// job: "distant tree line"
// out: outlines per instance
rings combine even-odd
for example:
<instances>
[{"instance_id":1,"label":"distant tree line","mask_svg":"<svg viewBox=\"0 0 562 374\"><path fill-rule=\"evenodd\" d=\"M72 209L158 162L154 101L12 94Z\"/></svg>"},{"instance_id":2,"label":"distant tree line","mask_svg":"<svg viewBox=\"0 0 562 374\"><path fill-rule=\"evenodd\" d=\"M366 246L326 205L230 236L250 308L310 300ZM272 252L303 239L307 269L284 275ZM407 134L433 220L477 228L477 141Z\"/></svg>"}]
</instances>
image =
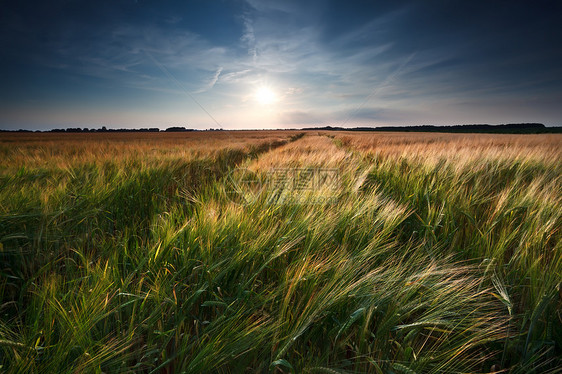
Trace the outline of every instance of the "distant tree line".
<instances>
[{"instance_id":1,"label":"distant tree line","mask_svg":"<svg viewBox=\"0 0 562 374\"><path fill-rule=\"evenodd\" d=\"M110 132L158 132L161 130L158 128L151 128L129 129L108 129L104 126L98 129L80 128L53 129L45 132L58 132L77 133Z\"/></svg>"},{"instance_id":2,"label":"distant tree line","mask_svg":"<svg viewBox=\"0 0 562 374\"><path fill-rule=\"evenodd\" d=\"M562 127L547 127L543 124L539 123L513 123L511 124L502 124L498 125L482 124L453 125L447 126L424 125L414 126L398 126L394 127L390 126L378 127L361 127L347 128L326 126L322 127L304 128L303 130L349 131L368 131L391 132L431 132L454 133L481 133L530 134L553 133L562 133Z\"/></svg>"},{"instance_id":3,"label":"distant tree line","mask_svg":"<svg viewBox=\"0 0 562 374\"><path fill-rule=\"evenodd\" d=\"M73 127L61 129L59 128L48 130L34 130L36 131L22 129L16 130L0 130L0 132L21 132L25 133L38 132L65 133L95 133L118 132L158 132L162 131L158 128L146 128L130 129L126 128L116 129L107 129L105 125L100 128L96 129ZM176 126L174 127L170 127L164 130L163 131L168 132L178 132L195 131L199 130ZM211 129L209 130L213 131L216 129Z\"/></svg>"},{"instance_id":4,"label":"distant tree line","mask_svg":"<svg viewBox=\"0 0 562 374\"><path fill-rule=\"evenodd\" d=\"M348 128L327 126L321 127L310 127L299 129L302 130L346 131L368 131L391 132L431 132L454 133L471 133L526 134L562 133L562 127L547 127L543 124L539 123L513 123L509 124L492 125L488 124L473 124L444 126L428 125L406 126L363 127ZM38 132L71 133L126 132L178 132L201 131L199 130L177 126L169 127L164 130L157 128L123 129L108 129L104 126L98 129L80 128L72 128L44 130L0 130L0 132L25 132L23 133ZM203 131L223 131L223 129L217 129L211 128Z\"/></svg>"}]
</instances>

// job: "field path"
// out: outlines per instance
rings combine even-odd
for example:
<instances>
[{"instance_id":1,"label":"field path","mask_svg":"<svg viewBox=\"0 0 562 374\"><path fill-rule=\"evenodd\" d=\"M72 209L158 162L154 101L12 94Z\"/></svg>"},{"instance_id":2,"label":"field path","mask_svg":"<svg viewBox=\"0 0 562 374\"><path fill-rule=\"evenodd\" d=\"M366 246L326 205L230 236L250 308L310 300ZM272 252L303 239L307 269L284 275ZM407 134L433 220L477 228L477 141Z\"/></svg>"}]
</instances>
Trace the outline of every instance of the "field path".
<instances>
[{"instance_id":1,"label":"field path","mask_svg":"<svg viewBox=\"0 0 562 374\"><path fill-rule=\"evenodd\" d=\"M298 140L264 153L257 159L252 161L247 167L255 171L266 170L271 168L288 167L339 167L348 166L349 162L353 155L341 147L337 147L331 139L325 136L319 135L308 135L307 135Z\"/></svg>"},{"instance_id":2,"label":"field path","mask_svg":"<svg viewBox=\"0 0 562 374\"><path fill-rule=\"evenodd\" d=\"M320 197L321 201L335 202L335 199L351 193L355 196L363 186L372 167L370 163L358 153L338 143L337 139L318 133L307 133L304 137L261 154L257 158L249 159L239 164L237 169L249 171L255 178L259 179L259 183L248 189L242 188L247 200L252 201L263 192L277 203L289 201L293 198L297 198L299 202L308 204ZM234 190L240 187L240 183L234 182Z\"/></svg>"}]
</instances>

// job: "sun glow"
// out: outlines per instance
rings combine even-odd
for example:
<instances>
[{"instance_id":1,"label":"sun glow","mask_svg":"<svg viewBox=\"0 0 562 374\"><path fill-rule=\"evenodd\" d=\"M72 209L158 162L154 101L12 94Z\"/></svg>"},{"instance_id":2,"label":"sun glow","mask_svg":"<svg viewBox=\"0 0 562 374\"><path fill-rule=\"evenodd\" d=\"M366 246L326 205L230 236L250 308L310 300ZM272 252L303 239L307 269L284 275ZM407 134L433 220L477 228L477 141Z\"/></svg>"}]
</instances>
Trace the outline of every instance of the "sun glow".
<instances>
[{"instance_id":1,"label":"sun glow","mask_svg":"<svg viewBox=\"0 0 562 374\"><path fill-rule=\"evenodd\" d=\"M262 86L264 87L261 87L257 90L255 95L256 99L260 104L265 105L269 105L277 101L277 97L275 93L268 87Z\"/></svg>"}]
</instances>

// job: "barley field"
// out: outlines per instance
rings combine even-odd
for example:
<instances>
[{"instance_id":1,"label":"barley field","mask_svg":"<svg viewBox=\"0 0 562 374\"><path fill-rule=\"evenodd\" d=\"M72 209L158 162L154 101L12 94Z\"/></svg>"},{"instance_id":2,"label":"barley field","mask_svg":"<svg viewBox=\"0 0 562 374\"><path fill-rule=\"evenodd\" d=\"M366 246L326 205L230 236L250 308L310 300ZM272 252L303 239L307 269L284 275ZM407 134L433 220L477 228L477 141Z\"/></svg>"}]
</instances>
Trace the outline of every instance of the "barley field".
<instances>
[{"instance_id":1,"label":"barley field","mask_svg":"<svg viewBox=\"0 0 562 374\"><path fill-rule=\"evenodd\" d=\"M218 131L181 133L0 134L0 373L555 373L562 370L562 135L517 135L295 131Z\"/></svg>"}]
</instances>

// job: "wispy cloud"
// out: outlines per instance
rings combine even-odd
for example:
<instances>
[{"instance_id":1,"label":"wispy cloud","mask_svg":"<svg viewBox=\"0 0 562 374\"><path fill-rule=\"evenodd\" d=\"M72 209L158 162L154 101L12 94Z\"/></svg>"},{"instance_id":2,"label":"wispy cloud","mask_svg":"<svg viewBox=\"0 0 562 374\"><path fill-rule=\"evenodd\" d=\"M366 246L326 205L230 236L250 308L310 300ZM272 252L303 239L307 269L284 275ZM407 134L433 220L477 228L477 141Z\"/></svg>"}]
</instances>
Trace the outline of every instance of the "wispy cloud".
<instances>
[{"instance_id":1,"label":"wispy cloud","mask_svg":"<svg viewBox=\"0 0 562 374\"><path fill-rule=\"evenodd\" d=\"M257 53L255 35L252 21L248 15L245 15L242 17L244 25L244 32L241 37L240 40L247 46L248 54L252 57L252 61L255 66L257 57Z\"/></svg>"},{"instance_id":2,"label":"wispy cloud","mask_svg":"<svg viewBox=\"0 0 562 374\"><path fill-rule=\"evenodd\" d=\"M202 93L211 90L215 85L219 79L219 77L222 71L223 71L223 67L219 67L206 85L202 88L193 92L194 93Z\"/></svg>"},{"instance_id":3,"label":"wispy cloud","mask_svg":"<svg viewBox=\"0 0 562 374\"><path fill-rule=\"evenodd\" d=\"M0 75L2 98L9 104L34 103L33 109L82 105L91 107L87 118L97 108L121 108L122 114L146 111L149 102L153 111L168 118L190 118L187 122L207 120L209 116L185 97L185 91L218 119L230 119L247 127L297 124L338 125L346 124L433 123L453 118L481 121L499 118L509 112L538 121L562 118L562 69L559 65L562 51L558 46L562 33L556 12L544 12L528 6L513 7L507 12L492 4L470 6L445 2L438 7L412 1L372 2L309 0L244 0L208 6L200 2L155 4L127 2L100 7L91 2L76 10L63 1L55 12L48 4L29 7L17 2L8 3L0 17L0 65L7 74ZM279 97L274 107L262 108L254 101L254 92L261 85L269 85Z\"/></svg>"}]
</instances>

